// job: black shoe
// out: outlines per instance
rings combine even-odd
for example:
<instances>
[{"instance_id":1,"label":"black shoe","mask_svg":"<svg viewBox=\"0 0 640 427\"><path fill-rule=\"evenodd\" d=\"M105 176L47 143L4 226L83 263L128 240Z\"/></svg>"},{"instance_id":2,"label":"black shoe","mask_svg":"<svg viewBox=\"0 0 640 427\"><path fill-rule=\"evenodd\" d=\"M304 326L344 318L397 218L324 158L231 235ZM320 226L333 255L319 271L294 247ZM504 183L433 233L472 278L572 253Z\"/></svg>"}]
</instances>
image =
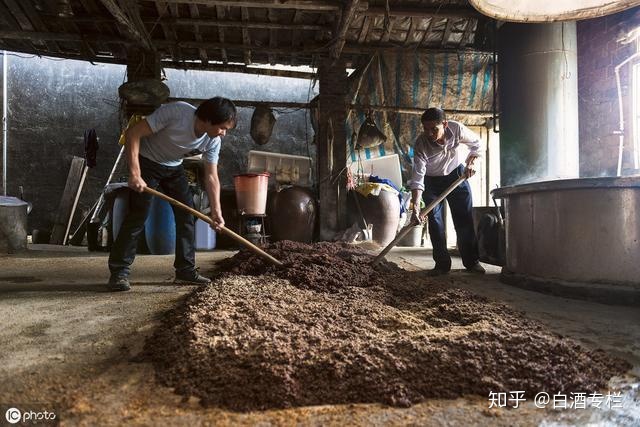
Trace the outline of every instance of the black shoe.
<instances>
[{"instance_id":1,"label":"black shoe","mask_svg":"<svg viewBox=\"0 0 640 427\"><path fill-rule=\"evenodd\" d=\"M114 292L125 291L129 291L131 288L129 280L126 276L111 276L107 285L108 290Z\"/></svg>"},{"instance_id":2,"label":"black shoe","mask_svg":"<svg viewBox=\"0 0 640 427\"><path fill-rule=\"evenodd\" d=\"M444 269L436 267L426 272L427 276L432 277L440 276L445 275L449 273L449 269Z\"/></svg>"},{"instance_id":3,"label":"black shoe","mask_svg":"<svg viewBox=\"0 0 640 427\"><path fill-rule=\"evenodd\" d=\"M466 268L466 271L470 273L479 274L485 274L486 270L485 269L480 263L477 263L472 266L473 267Z\"/></svg>"},{"instance_id":4,"label":"black shoe","mask_svg":"<svg viewBox=\"0 0 640 427\"><path fill-rule=\"evenodd\" d=\"M206 286L212 283L211 279L208 278L201 275L196 271L192 271L194 272L180 274L176 274L175 281L174 279L174 284L183 285L187 285Z\"/></svg>"}]
</instances>

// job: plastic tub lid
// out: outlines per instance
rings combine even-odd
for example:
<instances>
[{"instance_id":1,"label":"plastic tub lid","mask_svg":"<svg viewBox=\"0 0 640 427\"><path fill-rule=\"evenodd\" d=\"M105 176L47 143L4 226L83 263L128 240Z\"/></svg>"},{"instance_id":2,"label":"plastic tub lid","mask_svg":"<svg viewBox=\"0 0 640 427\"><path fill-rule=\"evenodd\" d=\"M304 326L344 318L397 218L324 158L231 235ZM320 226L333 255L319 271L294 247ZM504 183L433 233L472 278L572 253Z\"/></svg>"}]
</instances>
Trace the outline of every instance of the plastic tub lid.
<instances>
[{"instance_id":1,"label":"plastic tub lid","mask_svg":"<svg viewBox=\"0 0 640 427\"><path fill-rule=\"evenodd\" d=\"M28 203L18 198L9 196L0 196L0 205L3 206L26 206L29 204Z\"/></svg>"}]
</instances>

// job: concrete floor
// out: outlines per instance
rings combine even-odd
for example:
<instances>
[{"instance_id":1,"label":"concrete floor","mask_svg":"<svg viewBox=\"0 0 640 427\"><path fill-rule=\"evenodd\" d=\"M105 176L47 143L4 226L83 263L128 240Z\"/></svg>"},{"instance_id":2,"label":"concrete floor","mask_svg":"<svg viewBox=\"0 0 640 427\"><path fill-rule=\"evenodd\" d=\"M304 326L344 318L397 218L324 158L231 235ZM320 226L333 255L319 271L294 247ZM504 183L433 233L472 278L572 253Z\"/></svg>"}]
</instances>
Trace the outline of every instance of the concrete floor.
<instances>
[{"instance_id":1,"label":"concrete floor","mask_svg":"<svg viewBox=\"0 0 640 427\"><path fill-rule=\"evenodd\" d=\"M103 286L108 277L107 253L87 253L85 248L32 245L27 253L0 256L0 343L0 406L0 418L10 406L26 411L54 411L63 425L158 425L210 424L225 425L292 425L509 425L640 425L640 308L613 306L551 296L512 287L498 282L499 267L487 266L488 274L479 277L462 272L459 259L454 260L454 270L450 275L434 279L467 289L507 305L544 324L558 334L576 339L587 347L600 348L627 359L635 366L626 377L613 379L608 389L622 391L621 407L557 410L537 409L530 399L518 408L489 409L489 398L472 396L454 400L433 400L407 408L391 408L380 405L325 406L250 413L236 413L200 407L196 401L184 399L154 382L153 367L135 360L145 339L157 324L160 315L177 304L193 288L172 286L173 256L139 256L134 264L131 293L108 293ZM429 252L419 248L394 248L387 258L410 271L432 268L433 264ZM204 275L211 271L215 261L233 255L227 251L198 252L198 262Z\"/></svg>"}]
</instances>

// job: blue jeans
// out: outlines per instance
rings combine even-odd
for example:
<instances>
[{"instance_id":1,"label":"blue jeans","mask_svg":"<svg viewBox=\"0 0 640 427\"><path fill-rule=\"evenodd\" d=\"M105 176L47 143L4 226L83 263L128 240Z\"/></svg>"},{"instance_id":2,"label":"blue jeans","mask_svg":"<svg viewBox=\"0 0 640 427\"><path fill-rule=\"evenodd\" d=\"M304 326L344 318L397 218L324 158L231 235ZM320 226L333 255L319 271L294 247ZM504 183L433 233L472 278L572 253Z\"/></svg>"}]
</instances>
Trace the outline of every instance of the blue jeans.
<instances>
[{"instance_id":1,"label":"blue jeans","mask_svg":"<svg viewBox=\"0 0 640 427\"><path fill-rule=\"evenodd\" d=\"M446 200L449 205L457 237L457 244L464 266L469 269L478 262L479 258L477 242L473 223L472 210L473 205L471 191L468 181L464 181L447 196ZM451 258L447 249L445 232L446 227L443 215L444 201L441 201L428 215L428 229L433 249L433 256L437 269L449 271L451 267ZM445 176L426 176L424 181L425 187L423 194L423 200L427 205L437 198L460 176L464 173L464 165L460 165L453 172Z\"/></svg>"},{"instance_id":2,"label":"blue jeans","mask_svg":"<svg viewBox=\"0 0 640 427\"><path fill-rule=\"evenodd\" d=\"M143 230L150 207L152 194L129 191L129 212L124 219L117 237L112 246L108 263L111 274L115 276L128 276L130 272L130 267L135 258L138 239ZM193 207L193 197L182 165L174 167L170 167L159 164L140 156L139 158L142 178L148 186L155 189L160 186L164 193L188 206ZM177 274L188 274L195 271L195 218L189 213L172 205L176 227L176 246L174 266Z\"/></svg>"}]
</instances>

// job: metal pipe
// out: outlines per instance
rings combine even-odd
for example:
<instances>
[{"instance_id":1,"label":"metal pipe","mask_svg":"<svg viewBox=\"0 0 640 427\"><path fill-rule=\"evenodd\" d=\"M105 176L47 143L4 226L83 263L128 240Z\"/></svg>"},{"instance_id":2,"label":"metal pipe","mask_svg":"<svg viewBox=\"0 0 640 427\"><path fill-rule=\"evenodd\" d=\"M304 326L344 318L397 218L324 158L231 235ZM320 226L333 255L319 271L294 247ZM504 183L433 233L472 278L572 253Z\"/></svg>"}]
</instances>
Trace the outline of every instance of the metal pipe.
<instances>
[{"instance_id":1,"label":"metal pipe","mask_svg":"<svg viewBox=\"0 0 640 427\"><path fill-rule=\"evenodd\" d=\"M7 52L3 50L3 87L2 91L3 97L3 114L2 116L3 130L2 171L2 179L3 195L7 197L7 154L8 156L7 143L8 139L7 136L8 132L7 115L7 100L8 96L7 91L7 81L8 67Z\"/></svg>"},{"instance_id":2,"label":"metal pipe","mask_svg":"<svg viewBox=\"0 0 640 427\"><path fill-rule=\"evenodd\" d=\"M497 56L497 21L494 21L493 26L493 41L492 64L492 76L493 84L492 91L493 95L492 106L492 117L493 133L499 133L499 130L496 125L497 125L498 116L497 109L497 94L496 96L497 88Z\"/></svg>"},{"instance_id":3,"label":"metal pipe","mask_svg":"<svg viewBox=\"0 0 640 427\"><path fill-rule=\"evenodd\" d=\"M624 117L622 97L621 88L620 76L619 72L620 68L626 64L639 56L640 56L640 52L637 52L619 64L614 68L616 80L618 100L619 114L619 127L618 131L619 143L618 162L617 169L617 175L620 176L622 168L622 161L624 145Z\"/></svg>"}]
</instances>

